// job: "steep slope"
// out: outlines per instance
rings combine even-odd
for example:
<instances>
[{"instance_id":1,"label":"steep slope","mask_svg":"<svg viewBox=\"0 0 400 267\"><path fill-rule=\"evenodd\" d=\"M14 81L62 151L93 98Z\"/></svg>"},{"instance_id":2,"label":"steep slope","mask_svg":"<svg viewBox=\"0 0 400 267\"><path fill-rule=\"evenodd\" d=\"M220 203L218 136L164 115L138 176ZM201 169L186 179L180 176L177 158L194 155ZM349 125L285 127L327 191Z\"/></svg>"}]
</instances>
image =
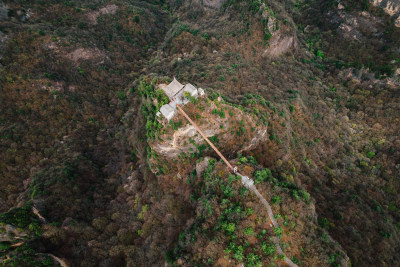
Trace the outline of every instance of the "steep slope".
<instances>
[{"instance_id":1,"label":"steep slope","mask_svg":"<svg viewBox=\"0 0 400 267\"><path fill-rule=\"evenodd\" d=\"M282 217L277 220L284 225L284 251L300 261L299 266L326 266L346 263L346 253L353 266L397 266L400 262L400 198L399 80L400 70L400 28L396 27L397 14L387 14L388 1L327 1L323 0L231 1L131 1L94 1L5 1L8 7L0 10L0 44L1 48L0 93L0 205L2 229L22 238L25 246L11 247L21 242L17 238L1 241L1 258L18 265L45 265L54 262L53 255L74 266L162 266L168 260L176 264L203 265L241 263L250 264L283 264L268 249L269 237L273 234L255 197L247 192L239 193L240 182L231 179L218 161L204 176L191 175L200 156L217 157L212 151L204 148L203 155L194 152L202 143L191 146L188 134L193 132L179 117L160 136L155 134L163 127L155 115L159 94L145 95L145 91L161 80L165 81L175 76L182 82L190 82L205 89L215 108L204 106L204 112L190 104L187 109L193 119L203 120L203 128L213 117L217 127L221 121L225 130L233 124L240 133L240 118L245 120L244 141L234 132L218 136L219 146L231 162L240 162L244 173L253 176L267 167L272 173L256 186L269 202L275 194L281 201L273 206ZM176 127L178 159L157 149L158 145L169 148ZM251 127L268 130L255 146L247 146L257 134ZM228 184L238 194L226 197L223 191ZM297 200L301 189L310 194L308 201ZM236 219L234 232L225 228ZM34 206L46 221L31 212ZM220 117L221 106L226 107L225 118ZM231 116L228 110L242 109ZM221 133L215 126L211 135ZM248 149L237 155L243 146Z\"/></svg>"},{"instance_id":2,"label":"steep slope","mask_svg":"<svg viewBox=\"0 0 400 267\"><path fill-rule=\"evenodd\" d=\"M229 266L245 262L247 266L284 265L286 261L294 266L293 262L307 266L326 265L338 263L342 266L349 266L348 259L339 244L335 243L322 227L318 226L313 201L308 193L294 184L280 181L272 176L271 170L260 168L253 157L247 158L239 154L239 158L231 163L240 167L237 171L255 179L256 187L252 186L250 191L243 186L239 176L230 175L230 171L225 164L203 156L215 154L189 123L184 121L183 115L177 114L169 123L161 117L156 119L162 123L156 133L150 129L154 138L149 144L147 161L152 171L157 175L159 184L165 192L172 192L183 197L189 210L196 211L186 222L179 235L179 242L166 253L166 260L179 266L210 264ZM205 134L225 155L236 156L237 152L245 152L260 143L265 142L265 136L261 134L267 130L256 115L250 116L242 106L232 107L228 102L204 98L194 99L183 108ZM152 90L158 90L154 77L150 86L143 81L139 84L139 92L148 97L154 94ZM274 205L275 215L271 220L263 203L265 199L263 195L271 202L279 205ZM147 107L146 115L151 109L154 114L158 110ZM300 206L292 200L302 201L306 203ZM258 137L255 141L251 136ZM322 239L316 238L320 234Z\"/></svg>"},{"instance_id":3,"label":"steep slope","mask_svg":"<svg viewBox=\"0 0 400 267\"><path fill-rule=\"evenodd\" d=\"M252 94L258 94L265 98L272 110L268 129L270 141L261 144L250 153L263 165L278 171L283 179L305 186L316 199L317 210L333 237L340 242L348 253L353 264L362 265L398 264L399 199L398 194L399 126L399 53L398 46L400 35L399 29L394 26L394 19L372 5L363 5L363 1L343 1L339 4L331 1L283 1L279 3L267 2L264 8L276 18L280 29L286 26L296 37L300 45L277 58L264 53L271 48L269 40L268 20L264 21L260 2L229 1L219 10L205 9L193 20L189 6L182 7L181 12L187 15L171 28L172 36L177 35L166 44L163 55L157 54L152 67L168 74L179 73L181 78L188 81L197 80L200 87L213 89L236 103L249 104L249 111L266 115L265 110L256 105L257 100Z\"/></svg>"},{"instance_id":4,"label":"steep slope","mask_svg":"<svg viewBox=\"0 0 400 267\"><path fill-rule=\"evenodd\" d=\"M39 235L34 235L19 250L7 249L1 251L1 259L5 259L7 254L14 265L45 264L36 261L34 256L50 252L66 260L69 265L90 265L90 261L96 265L104 260L110 264L123 264L125 258L101 256L99 260L91 256L89 241L103 232L104 228L97 228L96 220L104 214L108 204L117 194L120 168L125 165L131 151L125 140L119 140L117 136L121 117L128 108L126 92L132 79L147 61L147 55L162 38L169 22L168 14L160 6L141 1L123 1L105 4L101 1L7 1L8 9L7 18L1 21L1 32L6 36L7 42L2 44L0 114L0 178L0 209L3 213L10 208L24 206L30 198L46 219L47 224L39 223L42 228Z\"/></svg>"}]
</instances>

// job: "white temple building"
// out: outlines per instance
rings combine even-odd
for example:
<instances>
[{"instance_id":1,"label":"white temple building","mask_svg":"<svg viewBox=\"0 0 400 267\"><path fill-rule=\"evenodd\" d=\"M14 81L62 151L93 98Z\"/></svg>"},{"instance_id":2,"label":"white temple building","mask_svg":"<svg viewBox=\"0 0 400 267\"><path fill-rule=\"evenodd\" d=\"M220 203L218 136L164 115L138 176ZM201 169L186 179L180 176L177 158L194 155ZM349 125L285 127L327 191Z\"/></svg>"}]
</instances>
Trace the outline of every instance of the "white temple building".
<instances>
[{"instance_id":1,"label":"white temple building","mask_svg":"<svg viewBox=\"0 0 400 267\"><path fill-rule=\"evenodd\" d=\"M181 105L185 105L190 101L189 97L197 98L200 94L202 96L205 94L203 89L199 88L199 91L196 87L189 83L185 85L183 85L174 77L173 81L167 85L164 84L159 86L165 93L169 98L172 101L168 104L163 105L160 109L160 113L168 120L172 119L176 112L176 106L177 104Z\"/></svg>"}]
</instances>

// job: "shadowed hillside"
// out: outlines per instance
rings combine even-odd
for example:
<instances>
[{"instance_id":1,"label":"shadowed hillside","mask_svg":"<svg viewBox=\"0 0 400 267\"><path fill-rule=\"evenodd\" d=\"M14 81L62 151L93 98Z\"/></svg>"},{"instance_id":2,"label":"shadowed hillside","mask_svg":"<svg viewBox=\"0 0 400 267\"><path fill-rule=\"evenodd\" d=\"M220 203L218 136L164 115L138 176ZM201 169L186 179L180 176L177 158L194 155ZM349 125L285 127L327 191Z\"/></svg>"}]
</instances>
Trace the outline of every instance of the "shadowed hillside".
<instances>
[{"instance_id":1,"label":"shadowed hillside","mask_svg":"<svg viewBox=\"0 0 400 267\"><path fill-rule=\"evenodd\" d=\"M400 264L400 201L399 196L400 182L400 34L398 1L259 0L249 1L236 0L90 1L61 1L19 0L0 3L0 252L0 261L7 266L56 266L63 262L71 266L231 266L242 263L246 266L286 266L272 246L271 236L278 235L285 254L298 266L396 266ZM173 78L205 89L206 98L192 99L184 109L228 159L245 174L253 178L260 193L271 203L281 229L271 228L264 210L256 196L242 189L241 182L231 175L212 150L178 114L169 123L156 115L162 105L170 101L158 88L159 83L169 83Z\"/></svg>"}]
</instances>

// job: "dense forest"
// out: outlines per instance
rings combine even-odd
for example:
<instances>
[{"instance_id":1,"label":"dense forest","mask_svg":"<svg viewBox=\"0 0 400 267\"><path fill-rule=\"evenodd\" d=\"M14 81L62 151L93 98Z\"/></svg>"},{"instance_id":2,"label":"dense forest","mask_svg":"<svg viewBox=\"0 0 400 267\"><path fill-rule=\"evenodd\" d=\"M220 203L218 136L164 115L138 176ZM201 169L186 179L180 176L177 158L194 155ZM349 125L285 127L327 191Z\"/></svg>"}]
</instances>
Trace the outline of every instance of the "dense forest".
<instances>
[{"instance_id":1,"label":"dense forest","mask_svg":"<svg viewBox=\"0 0 400 267\"><path fill-rule=\"evenodd\" d=\"M103 0L2 0L0 4L0 263L5 266L239 266L287 266L288 260L298 266L400 266L400 2L396 0ZM205 90L205 97L190 100L183 108L239 172L253 179L255 186L271 207L279 227L274 227L260 199L233 174L215 152L191 127L179 112L169 121L157 115L162 105L170 101L159 86L170 83L174 77L184 84L189 83Z\"/></svg>"}]
</instances>

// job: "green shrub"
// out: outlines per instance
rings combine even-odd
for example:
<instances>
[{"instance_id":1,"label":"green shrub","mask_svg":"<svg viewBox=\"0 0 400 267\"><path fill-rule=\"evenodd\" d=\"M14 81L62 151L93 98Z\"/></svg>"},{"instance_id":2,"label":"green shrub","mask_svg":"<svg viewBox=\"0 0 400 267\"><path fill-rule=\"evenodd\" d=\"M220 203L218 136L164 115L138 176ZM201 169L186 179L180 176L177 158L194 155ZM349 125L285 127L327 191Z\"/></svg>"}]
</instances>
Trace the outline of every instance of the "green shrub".
<instances>
[{"instance_id":1,"label":"green shrub","mask_svg":"<svg viewBox=\"0 0 400 267\"><path fill-rule=\"evenodd\" d=\"M385 238L389 238L393 235L390 233L384 232L380 232L380 235Z\"/></svg>"},{"instance_id":2,"label":"green shrub","mask_svg":"<svg viewBox=\"0 0 400 267\"><path fill-rule=\"evenodd\" d=\"M254 230L250 227L248 227L244 229L244 233L247 235L254 235L255 234Z\"/></svg>"},{"instance_id":3,"label":"green shrub","mask_svg":"<svg viewBox=\"0 0 400 267\"><path fill-rule=\"evenodd\" d=\"M282 236L283 232L283 229L281 227L277 227L273 229L275 230L274 231L275 235L279 237Z\"/></svg>"},{"instance_id":4,"label":"green shrub","mask_svg":"<svg viewBox=\"0 0 400 267\"><path fill-rule=\"evenodd\" d=\"M213 136L209 137L209 140L214 144L218 144L219 142L219 140L217 136Z\"/></svg>"},{"instance_id":5,"label":"green shrub","mask_svg":"<svg viewBox=\"0 0 400 267\"><path fill-rule=\"evenodd\" d=\"M293 197L297 200L300 200L300 197L297 190L292 190L291 193Z\"/></svg>"},{"instance_id":6,"label":"green shrub","mask_svg":"<svg viewBox=\"0 0 400 267\"><path fill-rule=\"evenodd\" d=\"M174 254L173 250L167 250L169 251L165 252L164 257L167 262L171 264L173 264L175 262L176 258L175 254ZM138 231L140 231L139 229Z\"/></svg>"},{"instance_id":7,"label":"green shrub","mask_svg":"<svg viewBox=\"0 0 400 267\"><path fill-rule=\"evenodd\" d=\"M324 217L318 217L318 224L322 227L326 229L329 229L330 223L328 219Z\"/></svg>"},{"instance_id":8,"label":"green shrub","mask_svg":"<svg viewBox=\"0 0 400 267\"><path fill-rule=\"evenodd\" d=\"M0 251L3 251L8 250L11 246L9 242L0 242Z\"/></svg>"},{"instance_id":9,"label":"green shrub","mask_svg":"<svg viewBox=\"0 0 400 267\"><path fill-rule=\"evenodd\" d=\"M275 204L280 204L281 200L280 196L273 196L271 200L272 203Z\"/></svg>"},{"instance_id":10,"label":"green shrub","mask_svg":"<svg viewBox=\"0 0 400 267\"><path fill-rule=\"evenodd\" d=\"M33 235L40 236L41 236L42 232L38 223L36 222L32 222L34 223L30 223L28 227L31 232L35 234Z\"/></svg>"},{"instance_id":11,"label":"green shrub","mask_svg":"<svg viewBox=\"0 0 400 267\"><path fill-rule=\"evenodd\" d=\"M309 201L310 195L306 190L300 190L299 193L305 202Z\"/></svg>"},{"instance_id":12,"label":"green shrub","mask_svg":"<svg viewBox=\"0 0 400 267\"><path fill-rule=\"evenodd\" d=\"M372 159L375 155L376 154L372 151L370 151L366 154L367 158Z\"/></svg>"},{"instance_id":13,"label":"green shrub","mask_svg":"<svg viewBox=\"0 0 400 267\"><path fill-rule=\"evenodd\" d=\"M246 214L249 216L253 214L254 212L255 211L251 208L247 208L246 210Z\"/></svg>"},{"instance_id":14,"label":"green shrub","mask_svg":"<svg viewBox=\"0 0 400 267\"><path fill-rule=\"evenodd\" d=\"M256 165L258 164L254 157L253 156L249 156L248 159L251 164Z\"/></svg>"},{"instance_id":15,"label":"green shrub","mask_svg":"<svg viewBox=\"0 0 400 267\"><path fill-rule=\"evenodd\" d=\"M293 255L291 259L292 261L292 262L298 265L300 264L300 261L294 256Z\"/></svg>"},{"instance_id":16,"label":"green shrub","mask_svg":"<svg viewBox=\"0 0 400 267\"><path fill-rule=\"evenodd\" d=\"M264 181L268 178L272 176L272 175L271 171L267 168L266 168L262 170L260 170L255 172L254 177L255 175L255 184L257 184Z\"/></svg>"},{"instance_id":17,"label":"green shrub","mask_svg":"<svg viewBox=\"0 0 400 267\"><path fill-rule=\"evenodd\" d=\"M45 266L54 266L54 264L53 260L50 256L46 256L42 261L41 263Z\"/></svg>"},{"instance_id":18,"label":"green shrub","mask_svg":"<svg viewBox=\"0 0 400 267\"><path fill-rule=\"evenodd\" d=\"M274 245L272 244L267 245L266 241L265 243L264 241L261 245L261 250L267 255L273 255L275 253L276 249Z\"/></svg>"},{"instance_id":19,"label":"green shrub","mask_svg":"<svg viewBox=\"0 0 400 267\"><path fill-rule=\"evenodd\" d=\"M232 223L226 224L226 223L222 225L222 229L226 231L229 234L233 234L235 230L236 227L234 223Z\"/></svg>"},{"instance_id":20,"label":"green shrub","mask_svg":"<svg viewBox=\"0 0 400 267\"><path fill-rule=\"evenodd\" d=\"M1 222L13 225L23 229L27 228L32 221L35 221L35 218L32 212L32 207L31 205L27 205L22 207L12 209L9 211L0 215L0 222Z\"/></svg>"},{"instance_id":21,"label":"green shrub","mask_svg":"<svg viewBox=\"0 0 400 267\"><path fill-rule=\"evenodd\" d=\"M120 100L125 100L127 96L126 95L124 91L119 91L121 90L117 91L117 95Z\"/></svg>"},{"instance_id":22,"label":"green shrub","mask_svg":"<svg viewBox=\"0 0 400 267\"><path fill-rule=\"evenodd\" d=\"M240 163L247 163L248 161L249 160L245 157L241 157L239 160Z\"/></svg>"},{"instance_id":23,"label":"green shrub","mask_svg":"<svg viewBox=\"0 0 400 267\"><path fill-rule=\"evenodd\" d=\"M243 248L242 246L238 246L238 248L237 246L234 252L234 258L238 261L242 261L244 259Z\"/></svg>"},{"instance_id":24,"label":"green shrub","mask_svg":"<svg viewBox=\"0 0 400 267\"><path fill-rule=\"evenodd\" d=\"M325 59L325 55L324 54L321 50L317 50L316 54L317 56L318 57L322 59Z\"/></svg>"},{"instance_id":25,"label":"green shrub","mask_svg":"<svg viewBox=\"0 0 400 267\"><path fill-rule=\"evenodd\" d=\"M218 114L221 118L225 118L225 111L223 109L219 110L217 109L213 109L212 112L212 114Z\"/></svg>"},{"instance_id":26,"label":"green shrub","mask_svg":"<svg viewBox=\"0 0 400 267\"><path fill-rule=\"evenodd\" d=\"M253 267L262 267L262 262L260 256L257 255L253 253L249 253L246 258L246 266Z\"/></svg>"}]
</instances>

